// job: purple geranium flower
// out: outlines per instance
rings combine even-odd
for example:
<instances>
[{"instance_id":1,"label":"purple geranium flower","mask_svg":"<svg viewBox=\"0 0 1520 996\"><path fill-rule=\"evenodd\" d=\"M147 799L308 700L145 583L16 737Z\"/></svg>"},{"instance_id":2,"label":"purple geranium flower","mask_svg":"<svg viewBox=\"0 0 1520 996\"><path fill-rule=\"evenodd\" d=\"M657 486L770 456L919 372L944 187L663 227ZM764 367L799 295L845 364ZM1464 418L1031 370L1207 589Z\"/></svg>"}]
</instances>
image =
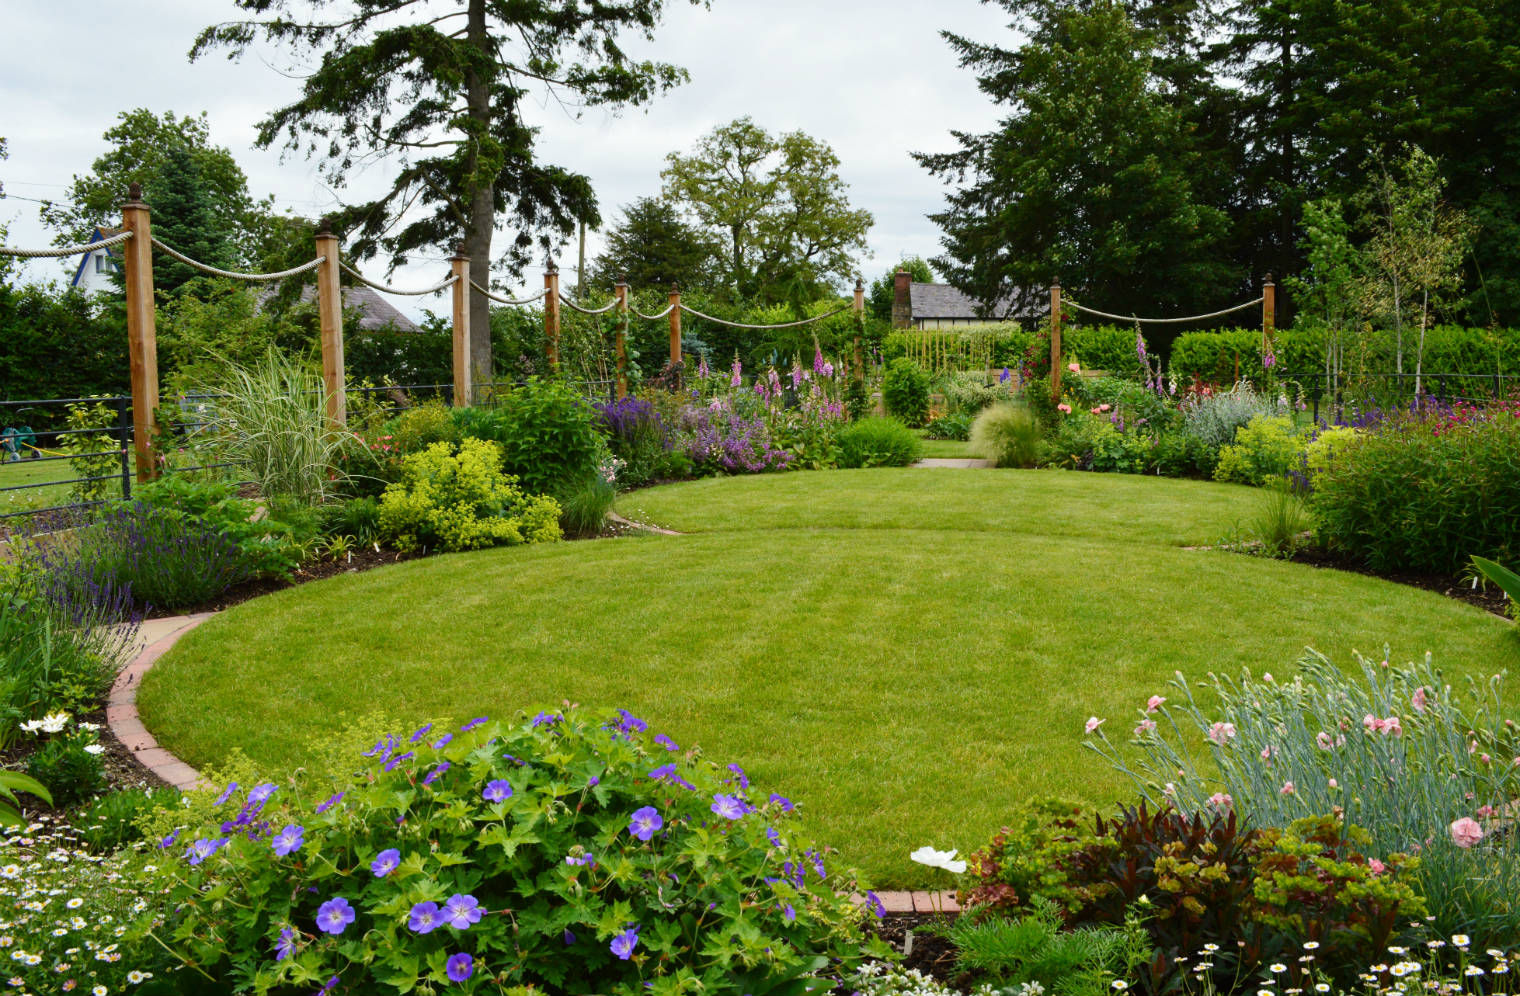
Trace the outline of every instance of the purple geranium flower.
<instances>
[{"instance_id":1,"label":"purple geranium flower","mask_svg":"<svg viewBox=\"0 0 1520 996\"><path fill-rule=\"evenodd\" d=\"M488 783L482 794L484 799L489 802L502 802L513 795L513 790L509 782L503 778Z\"/></svg>"},{"instance_id":2,"label":"purple geranium flower","mask_svg":"<svg viewBox=\"0 0 1520 996\"><path fill-rule=\"evenodd\" d=\"M430 785L451 767L450 762L444 761L438 765L424 777L422 784L425 786Z\"/></svg>"},{"instance_id":3,"label":"purple geranium flower","mask_svg":"<svg viewBox=\"0 0 1520 996\"><path fill-rule=\"evenodd\" d=\"M461 727L461 732L468 732L482 725L488 721L488 717L478 717L468 722Z\"/></svg>"},{"instance_id":4,"label":"purple geranium flower","mask_svg":"<svg viewBox=\"0 0 1520 996\"><path fill-rule=\"evenodd\" d=\"M384 877L397 869L400 863L400 853L398 849L385 849L377 855L371 865L371 871L377 877Z\"/></svg>"},{"instance_id":5,"label":"purple geranium flower","mask_svg":"<svg viewBox=\"0 0 1520 996\"><path fill-rule=\"evenodd\" d=\"M674 779L676 771L676 765L673 763L669 763L651 770L648 777L656 781L665 781Z\"/></svg>"},{"instance_id":6,"label":"purple geranium flower","mask_svg":"<svg viewBox=\"0 0 1520 996\"><path fill-rule=\"evenodd\" d=\"M877 918L883 918L886 914L886 908L880 899L874 891L867 891L866 896L867 900Z\"/></svg>"},{"instance_id":7,"label":"purple geranium flower","mask_svg":"<svg viewBox=\"0 0 1520 996\"><path fill-rule=\"evenodd\" d=\"M747 790L749 787L749 781L742 768L736 763L732 763L726 766L729 770L737 775L741 788Z\"/></svg>"},{"instance_id":8,"label":"purple geranium flower","mask_svg":"<svg viewBox=\"0 0 1520 996\"><path fill-rule=\"evenodd\" d=\"M464 930L479 922L483 916L478 899L470 895L455 894L446 901L443 913L447 924L455 929Z\"/></svg>"},{"instance_id":9,"label":"purple geranium flower","mask_svg":"<svg viewBox=\"0 0 1520 996\"><path fill-rule=\"evenodd\" d=\"M779 848L783 846L779 832L774 828L767 828L765 832L767 838L771 841L772 845Z\"/></svg>"},{"instance_id":10,"label":"purple geranium flower","mask_svg":"<svg viewBox=\"0 0 1520 996\"><path fill-rule=\"evenodd\" d=\"M654 743L663 747L668 751L674 752L680 749L678 745L665 734L658 734L653 739Z\"/></svg>"},{"instance_id":11,"label":"purple geranium flower","mask_svg":"<svg viewBox=\"0 0 1520 996\"><path fill-rule=\"evenodd\" d=\"M343 799L346 793L344 792L337 792L315 808L315 812L320 815L330 809Z\"/></svg>"},{"instance_id":12,"label":"purple geranium flower","mask_svg":"<svg viewBox=\"0 0 1520 996\"><path fill-rule=\"evenodd\" d=\"M200 864L228 843L227 837L214 840L208 839L199 839L190 845L186 856L190 865L195 866Z\"/></svg>"},{"instance_id":13,"label":"purple geranium flower","mask_svg":"<svg viewBox=\"0 0 1520 996\"><path fill-rule=\"evenodd\" d=\"M415 752L409 751L405 753L394 757L385 762L384 769L387 772L391 771L400 764L415 757Z\"/></svg>"},{"instance_id":14,"label":"purple geranium flower","mask_svg":"<svg viewBox=\"0 0 1520 996\"><path fill-rule=\"evenodd\" d=\"M576 935L568 929L565 929L562 935L562 939L565 946L570 946L576 943Z\"/></svg>"},{"instance_id":15,"label":"purple geranium flower","mask_svg":"<svg viewBox=\"0 0 1520 996\"><path fill-rule=\"evenodd\" d=\"M652 839L653 835L663 826L663 819L657 810L650 805L633 812L629 826L629 832L633 837L646 842Z\"/></svg>"},{"instance_id":16,"label":"purple geranium flower","mask_svg":"<svg viewBox=\"0 0 1520 996\"><path fill-rule=\"evenodd\" d=\"M787 798L773 792L769 797L769 801L780 805L783 811L789 812L794 809L794 804Z\"/></svg>"},{"instance_id":17,"label":"purple geranium flower","mask_svg":"<svg viewBox=\"0 0 1520 996\"><path fill-rule=\"evenodd\" d=\"M413 733L409 739L409 743L415 744L422 740L432 728L434 724L428 723L423 726Z\"/></svg>"},{"instance_id":18,"label":"purple geranium flower","mask_svg":"<svg viewBox=\"0 0 1520 996\"><path fill-rule=\"evenodd\" d=\"M272 841L272 846L275 854L282 857L287 856L300 848L304 842L304 828L298 825L287 825Z\"/></svg>"},{"instance_id":19,"label":"purple geranium flower","mask_svg":"<svg viewBox=\"0 0 1520 996\"><path fill-rule=\"evenodd\" d=\"M161 849L167 849L173 846L178 837L179 831L176 829L162 839L159 845Z\"/></svg>"},{"instance_id":20,"label":"purple geranium flower","mask_svg":"<svg viewBox=\"0 0 1520 996\"><path fill-rule=\"evenodd\" d=\"M631 925L628 929L614 937L609 946L612 953L621 960L629 960L638 942L639 925Z\"/></svg>"},{"instance_id":21,"label":"purple geranium flower","mask_svg":"<svg viewBox=\"0 0 1520 996\"><path fill-rule=\"evenodd\" d=\"M625 709L618 710L620 718L617 728L625 733L642 732L647 729L648 723L634 716Z\"/></svg>"},{"instance_id":22,"label":"purple geranium flower","mask_svg":"<svg viewBox=\"0 0 1520 996\"><path fill-rule=\"evenodd\" d=\"M716 794L710 810L720 816L730 820L738 820L745 815L746 809L742 800L737 795Z\"/></svg>"},{"instance_id":23,"label":"purple geranium flower","mask_svg":"<svg viewBox=\"0 0 1520 996\"><path fill-rule=\"evenodd\" d=\"M214 806L219 806L226 802L238 787L238 783L234 781L229 784L217 798L214 803Z\"/></svg>"},{"instance_id":24,"label":"purple geranium flower","mask_svg":"<svg viewBox=\"0 0 1520 996\"><path fill-rule=\"evenodd\" d=\"M321 905L316 918L317 929L330 934L339 935L356 919L356 913L344 897L336 897Z\"/></svg>"},{"instance_id":25,"label":"purple geranium flower","mask_svg":"<svg viewBox=\"0 0 1520 996\"><path fill-rule=\"evenodd\" d=\"M435 902L428 901L415 904L410 911L408 925L410 929L417 933L426 934L442 926L445 921L444 915Z\"/></svg>"},{"instance_id":26,"label":"purple geranium flower","mask_svg":"<svg viewBox=\"0 0 1520 996\"><path fill-rule=\"evenodd\" d=\"M294 938L292 930L288 927L281 930L276 947L276 961L282 961L294 954Z\"/></svg>"},{"instance_id":27,"label":"purple geranium flower","mask_svg":"<svg viewBox=\"0 0 1520 996\"><path fill-rule=\"evenodd\" d=\"M473 971L473 959L470 954L461 952L450 957L446 964L446 972L449 979L456 983L466 981L471 975Z\"/></svg>"},{"instance_id":28,"label":"purple geranium flower","mask_svg":"<svg viewBox=\"0 0 1520 996\"><path fill-rule=\"evenodd\" d=\"M249 793L248 802L248 806L262 806L270 797L276 791L278 786L273 783L265 783L258 786Z\"/></svg>"},{"instance_id":29,"label":"purple geranium flower","mask_svg":"<svg viewBox=\"0 0 1520 996\"><path fill-rule=\"evenodd\" d=\"M532 727L536 727L552 725L561 721L562 717L559 714L542 711L535 715L531 723Z\"/></svg>"},{"instance_id":30,"label":"purple geranium flower","mask_svg":"<svg viewBox=\"0 0 1520 996\"><path fill-rule=\"evenodd\" d=\"M578 856L574 855L568 855L565 860L566 865L579 866L591 866L595 864L593 854L586 852Z\"/></svg>"},{"instance_id":31,"label":"purple geranium flower","mask_svg":"<svg viewBox=\"0 0 1520 996\"><path fill-rule=\"evenodd\" d=\"M436 741L431 744L433 750L440 750L451 742L454 737L453 733L446 733Z\"/></svg>"},{"instance_id":32,"label":"purple geranium flower","mask_svg":"<svg viewBox=\"0 0 1520 996\"><path fill-rule=\"evenodd\" d=\"M795 921L796 917L795 911L792 905L786 904L783 909L784 920L788 923Z\"/></svg>"}]
</instances>

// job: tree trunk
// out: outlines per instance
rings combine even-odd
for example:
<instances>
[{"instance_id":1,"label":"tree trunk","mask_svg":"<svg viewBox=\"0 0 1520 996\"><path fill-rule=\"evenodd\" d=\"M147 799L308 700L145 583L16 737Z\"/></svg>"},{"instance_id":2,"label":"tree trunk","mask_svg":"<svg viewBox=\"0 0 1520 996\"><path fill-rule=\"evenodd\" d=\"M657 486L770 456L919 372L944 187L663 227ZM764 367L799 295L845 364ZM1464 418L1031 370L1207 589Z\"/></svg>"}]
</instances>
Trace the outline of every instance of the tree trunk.
<instances>
[{"instance_id":1,"label":"tree trunk","mask_svg":"<svg viewBox=\"0 0 1520 996\"><path fill-rule=\"evenodd\" d=\"M1423 366L1423 351L1428 323L1428 290L1425 290L1422 302L1422 309L1419 341L1417 350L1415 391L1417 401L1421 393Z\"/></svg>"},{"instance_id":2,"label":"tree trunk","mask_svg":"<svg viewBox=\"0 0 1520 996\"><path fill-rule=\"evenodd\" d=\"M477 150L471 149L467 165L465 254L469 256L472 279L483 287L490 287L491 246L495 219L493 189L495 177L480 176ZM470 297L470 359L475 396L471 403L480 401L491 392L495 379L490 330L490 300L472 290ZM489 82L472 69L467 73L467 115L484 132L490 132L491 118ZM467 30L468 44L489 54L490 46L486 25L486 0L469 0Z\"/></svg>"}]
</instances>

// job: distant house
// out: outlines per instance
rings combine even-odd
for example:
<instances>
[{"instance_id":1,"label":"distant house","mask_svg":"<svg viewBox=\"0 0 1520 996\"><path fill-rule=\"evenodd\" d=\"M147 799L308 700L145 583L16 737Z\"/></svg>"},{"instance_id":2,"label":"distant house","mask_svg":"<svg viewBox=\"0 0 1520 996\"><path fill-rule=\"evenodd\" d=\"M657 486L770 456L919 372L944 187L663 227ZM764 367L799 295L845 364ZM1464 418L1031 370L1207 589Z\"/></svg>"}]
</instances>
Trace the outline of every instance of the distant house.
<instances>
[{"instance_id":1,"label":"distant house","mask_svg":"<svg viewBox=\"0 0 1520 996\"><path fill-rule=\"evenodd\" d=\"M894 328L912 328L928 330L951 329L1034 318L1035 310L1027 304L1017 303L1013 297L1002 299L989 309L954 287L943 284L915 282L907 271L899 269L895 275L892 323Z\"/></svg>"},{"instance_id":2,"label":"distant house","mask_svg":"<svg viewBox=\"0 0 1520 996\"><path fill-rule=\"evenodd\" d=\"M364 332L387 331L415 333L420 331L419 327L403 313L373 289L363 285L342 287L342 303L345 311L356 310L359 314L359 328ZM314 283L303 286L300 298L303 303L312 303L316 301L317 289Z\"/></svg>"},{"instance_id":3,"label":"distant house","mask_svg":"<svg viewBox=\"0 0 1520 996\"><path fill-rule=\"evenodd\" d=\"M111 275L123 272L120 245L93 250L83 255L69 286L88 293L117 291ZM88 241L92 243L120 234L124 229L96 227Z\"/></svg>"}]
</instances>

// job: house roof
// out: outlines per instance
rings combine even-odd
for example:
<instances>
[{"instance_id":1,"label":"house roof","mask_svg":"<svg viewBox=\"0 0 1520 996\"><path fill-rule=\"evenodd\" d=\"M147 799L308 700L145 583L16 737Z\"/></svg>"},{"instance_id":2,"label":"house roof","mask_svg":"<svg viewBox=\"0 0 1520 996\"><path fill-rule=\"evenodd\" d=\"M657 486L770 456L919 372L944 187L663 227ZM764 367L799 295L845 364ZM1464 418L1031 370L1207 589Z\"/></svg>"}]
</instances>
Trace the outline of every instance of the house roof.
<instances>
[{"instance_id":1,"label":"house roof","mask_svg":"<svg viewBox=\"0 0 1520 996\"><path fill-rule=\"evenodd\" d=\"M996 303L989 314L983 314L980 303L956 288L946 284L912 282L909 287L911 316L914 321L922 319L955 319L994 320L1020 317L1026 309L1017 307L1013 296L1007 297Z\"/></svg>"},{"instance_id":2,"label":"house roof","mask_svg":"<svg viewBox=\"0 0 1520 996\"><path fill-rule=\"evenodd\" d=\"M341 287L342 305L345 310L357 310L359 314L359 328L365 332L392 329L399 332L414 333L420 331L419 327L403 313L373 289L363 285ZM316 302L317 288L316 283L308 283L301 288L300 300L304 303ZM267 287L258 294L260 306L275 293L274 287Z\"/></svg>"},{"instance_id":3,"label":"house roof","mask_svg":"<svg viewBox=\"0 0 1520 996\"><path fill-rule=\"evenodd\" d=\"M85 272L89 260L93 257L95 253L103 251L109 258L117 255L113 247L107 247L103 250L95 250L82 254L74 275L70 282L70 287L77 287ZM117 227L96 227L92 233L88 241L92 243L121 234L125 229Z\"/></svg>"}]
</instances>

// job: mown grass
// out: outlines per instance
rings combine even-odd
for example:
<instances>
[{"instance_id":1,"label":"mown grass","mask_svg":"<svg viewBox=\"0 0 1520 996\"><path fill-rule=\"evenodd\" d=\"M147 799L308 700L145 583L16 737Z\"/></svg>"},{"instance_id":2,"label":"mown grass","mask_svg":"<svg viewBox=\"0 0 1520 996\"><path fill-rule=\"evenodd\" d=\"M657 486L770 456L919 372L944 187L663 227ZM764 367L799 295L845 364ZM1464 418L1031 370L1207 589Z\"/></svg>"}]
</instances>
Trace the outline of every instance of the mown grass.
<instances>
[{"instance_id":1,"label":"mown grass","mask_svg":"<svg viewBox=\"0 0 1520 996\"><path fill-rule=\"evenodd\" d=\"M168 746L195 765L216 762L235 746L275 770L300 764L311 736L375 709L409 721L507 714L563 701L627 707L683 745L700 744L709 758L742 763L758 786L797 798L818 832L883 885L918 886L932 881L906 854L921 844L970 849L981 845L1019 801L1049 794L1109 803L1127 794L1122 780L1080 745L1085 717L1103 715L1117 729L1179 669L1191 676L1248 667L1284 673L1306 645L1347 660L1351 649L1413 657L1429 649L1455 674L1520 665L1512 624L1439 596L1361 576L1184 547L1216 538L1255 507L1256 492L1222 485L1054 472L900 470L797 474L694 482L627 495L622 512L692 533L500 550L417 561L291 589L232 609L190 634L150 672L139 695L146 722Z\"/></svg>"}]
</instances>

